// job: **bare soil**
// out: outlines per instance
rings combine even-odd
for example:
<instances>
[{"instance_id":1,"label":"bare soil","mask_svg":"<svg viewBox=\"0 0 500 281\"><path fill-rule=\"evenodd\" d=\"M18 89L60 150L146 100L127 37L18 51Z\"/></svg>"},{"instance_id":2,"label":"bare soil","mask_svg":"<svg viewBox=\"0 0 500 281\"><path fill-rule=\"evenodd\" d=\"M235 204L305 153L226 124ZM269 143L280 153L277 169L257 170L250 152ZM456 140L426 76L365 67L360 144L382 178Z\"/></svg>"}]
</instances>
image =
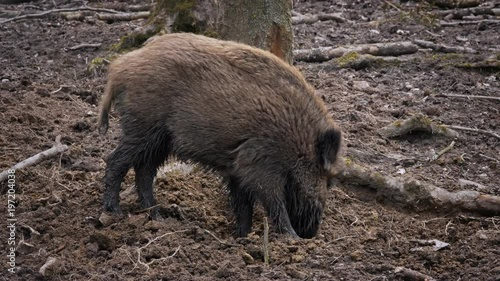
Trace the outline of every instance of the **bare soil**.
<instances>
[{"instance_id":1,"label":"bare soil","mask_svg":"<svg viewBox=\"0 0 500 281\"><path fill-rule=\"evenodd\" d=\"M410 280L395 272L396 267L407 267L440 280L500 280L500 217L483 217L477 214L409 210L378 200L374 191L341 183L331 190L320 234L312 240L293 240L270 231L270 265L265 265L262 259L263 213L260 209L255 215L254 233L247 238L233 239L233 219L224 187L217 176L196 168L188 174L178 170L163 172L156 181L156 194L165 221L151 221L139 210L134 193L121 199L125 215L105 226L100 223L104 159L113 149L119 136L118 119L112 117L110 133L99 137L96 128L97 107L105 84L105 70L88 73L87 68L92 59L107 57L111 45L146 22L141 20L109 23L94 20L67 21L55 16L0 25L0 170L5 169L51 146L58 134L70 149L62 155L16 173L16 273L8 273L6 217L6 184L2 185L2 214L1 280L356 280ZM324 97L333 115L343 129L349 149L365 152L368 157L354 159L381 172L403 179L412 177L449 190L473 189L490 194L500 195L499 140L489 135L461 131L454 149L435 163L425 161L449 144L452 140L427 134L417 133L395 139L382 139L376 131L389 123L421 112L438 122L500 132L500 102L492 100L435 97L439 93L499 96L500 73L456 67L455 62L471 62L499 53L500 28L498 24L460 26L437 28L417 8L426 8L423 3L403 2L398 10L382 1L362 0L358 1L317 1L297 3L295 10L301 13L340 12L355 23L320 22L295 26L295 48L301 48L422 39L452 45L472 47L480 52L474 55L447 55L423 50L409 59L396 64L372 66L361 70L339 69L327 62L318 64L298 63L297 66ZM434 239L450 244L439 251L421 241ZM60 1L42 1L28 3L47 10ZM72 50L68 48L83 43L102 43L101 47ZM27 4L17 5L0 5L0 9L13 10L34 9ZM38 271L50 257L58 259L42 276ZM129 172L123 189L133 186L133 173ZM459 179L471 180L481 185L459 185Z\"/></svg>"}]
</instances>

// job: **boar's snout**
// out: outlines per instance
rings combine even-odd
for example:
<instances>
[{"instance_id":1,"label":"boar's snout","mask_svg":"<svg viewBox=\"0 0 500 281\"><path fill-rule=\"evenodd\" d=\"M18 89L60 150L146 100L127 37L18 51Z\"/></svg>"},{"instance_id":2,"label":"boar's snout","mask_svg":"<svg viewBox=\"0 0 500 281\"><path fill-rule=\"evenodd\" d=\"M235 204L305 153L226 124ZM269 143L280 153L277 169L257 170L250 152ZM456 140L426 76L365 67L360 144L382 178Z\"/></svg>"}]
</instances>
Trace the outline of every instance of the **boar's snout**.
<instances>
[{"instance_id":1,"label":"boar's snout","mask_svg":"<svg viewBox=\"0 0 500 281\"><path fill-rule=\"evenodd\" d=\"M293 210L289 213L290 219L292 226L296 232L299 237L309 239L315 237L319 229L321 223L323 211L323 204L318 200L308 202L304 202L302 206Z\"/></svg>"}]
</instances>

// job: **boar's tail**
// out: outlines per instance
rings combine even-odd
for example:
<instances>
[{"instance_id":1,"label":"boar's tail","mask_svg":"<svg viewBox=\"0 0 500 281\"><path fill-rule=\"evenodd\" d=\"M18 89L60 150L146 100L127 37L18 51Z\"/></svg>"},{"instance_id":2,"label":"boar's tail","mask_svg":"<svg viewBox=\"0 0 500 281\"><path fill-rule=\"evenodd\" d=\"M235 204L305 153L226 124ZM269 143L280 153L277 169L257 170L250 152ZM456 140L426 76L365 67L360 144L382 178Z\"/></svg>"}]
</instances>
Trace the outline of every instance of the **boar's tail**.
<instances>
[{"instance_id":1,"label":"boar's tail","mask_svg":"<svg viewBox=\"0 0 500 281\"><path fill-rule=\"evenodd\" d=\"M99 115L98 122L99 132L102 136L107 132L109 125L109 113L112 104L116 96L122 92L113 81L109 76L108 80L102 100Z\"/></svg>"}]
</instances>

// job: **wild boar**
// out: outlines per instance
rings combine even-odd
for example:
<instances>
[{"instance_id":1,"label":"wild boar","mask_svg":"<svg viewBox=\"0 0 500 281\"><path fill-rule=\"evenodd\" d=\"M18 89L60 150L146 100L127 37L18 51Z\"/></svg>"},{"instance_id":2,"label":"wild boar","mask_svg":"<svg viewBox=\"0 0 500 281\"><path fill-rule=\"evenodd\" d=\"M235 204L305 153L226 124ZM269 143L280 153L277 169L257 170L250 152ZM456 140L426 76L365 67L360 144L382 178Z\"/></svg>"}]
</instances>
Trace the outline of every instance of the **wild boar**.
<instances>
[{"instance_id":1,"label":"wild boar","mask_svg":"<svg viewBox=\"0 0 500 281\"><path fill-rule=\"evenodd\" d=\"M112 102L121 118L122 136L117 148L108 157L104 180L104 206L106 211L120 212L119 201L120 185L129 168L134 168L139 200L142 208L148 208L155 205L152 184L158 168L172 155L182 160L190 160L221 173L227 184L236 219L238 236L245 236L251 231L254 202L260 201L278 232L310 239L317 234L325 206L327 182L333 173L341 142L341 132L328 112L324 104L298 70L268 52L245 45L191 34L169 34L157 38L143 47L122 56L111 63L99 118L99 131L105 133L108 127L108 116ZM155 219L159 212L153 208L150 216Z\"/></svg>"}]
</instances>

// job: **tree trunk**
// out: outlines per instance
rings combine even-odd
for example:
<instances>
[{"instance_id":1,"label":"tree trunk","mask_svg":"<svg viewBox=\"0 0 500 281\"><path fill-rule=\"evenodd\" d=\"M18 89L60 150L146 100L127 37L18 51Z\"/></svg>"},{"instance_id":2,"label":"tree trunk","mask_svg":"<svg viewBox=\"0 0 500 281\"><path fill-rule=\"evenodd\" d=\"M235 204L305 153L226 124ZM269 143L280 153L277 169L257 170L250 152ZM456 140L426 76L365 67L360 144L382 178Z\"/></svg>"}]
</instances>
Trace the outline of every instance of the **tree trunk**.
<instances>
[{"instance_id":1,"label":"tree trunk","mask_svg":"<svg viewBox=\"0 0 500 281\"><path fill-rule=\"evenodd\" d=\"M293 59L292 49L293 47L293 34L291 16L292 4L290 0L222 0L222 7L221 22L219 23L218 32L222 39L230 40L239 42L254 46L271 52L285 61L291 64Z\"/></svg>"},{"instance_id":2,"label":"tree trunk","mask_svg":"<svg viewBox=\"0 0 500 281\"><path fill-rule=\"evenodd\" d=\"M271 52L285 61L291 64L293 57L292 51L293 45L292 14L292 2L288 0L177 0L159 0L156 11L156 15L166 14L166 28L168 32L192 32L222 39L234 41L257 47Z\"/></svg>"}]
</instances>

